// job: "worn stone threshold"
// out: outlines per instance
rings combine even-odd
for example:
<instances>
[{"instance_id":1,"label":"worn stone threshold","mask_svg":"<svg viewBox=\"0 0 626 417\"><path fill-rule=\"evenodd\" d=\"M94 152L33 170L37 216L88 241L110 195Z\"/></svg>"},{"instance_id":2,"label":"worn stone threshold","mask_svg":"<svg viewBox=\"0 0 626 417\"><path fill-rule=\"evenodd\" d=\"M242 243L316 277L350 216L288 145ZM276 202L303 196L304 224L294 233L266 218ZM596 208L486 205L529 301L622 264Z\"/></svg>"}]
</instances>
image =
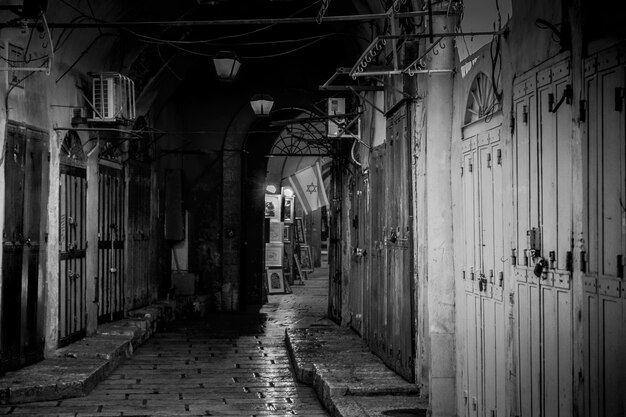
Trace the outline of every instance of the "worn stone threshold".
<instances>
[{"instance_id":1,"label":"worn stone threshold","mask_svg":"<svg viewBox=\"0 0 626 417\"><path fill-rule=\"evenodd\" d=\"M286 342L296 376L299 381L313 386L319 398L332 417L381 417L391 410L401 410L414 409L426 412L428 401L420 395L418 386L405 380L386 366L380 358L371 353L365 342L349 329L335 325L315 328L286 329Z\"/></svg>"},{"instance_id":2,"label":"worn stone threshold","mask_svg":"<svg viewBox=\"0 0 626 417\"><path fill-rule=\"evenodd\" d=\"M98 326L96 333L67 346L56 350L50 357L16 371L8 372L0 378L0 404L12 404L43 401L59 400L67 398L86 396L100 382L109 376L123 360L132 356L135 349L146 341L156 330L160 322L171 320L173 313L172 303L162 302L131 311L128 318Z\"/></svg>"}]
</instances>

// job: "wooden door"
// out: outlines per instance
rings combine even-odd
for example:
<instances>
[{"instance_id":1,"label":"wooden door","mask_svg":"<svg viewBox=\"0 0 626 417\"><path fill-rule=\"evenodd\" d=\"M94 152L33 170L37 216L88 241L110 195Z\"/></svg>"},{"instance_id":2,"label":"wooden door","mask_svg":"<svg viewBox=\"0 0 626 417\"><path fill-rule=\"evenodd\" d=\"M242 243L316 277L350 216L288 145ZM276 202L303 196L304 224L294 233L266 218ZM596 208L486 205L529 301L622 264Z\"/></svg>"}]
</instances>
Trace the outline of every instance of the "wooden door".
<instances>
[{"instance_id":1,"label":"wooden door","mask_svg":"<svg viewBox=\"0 0 626 417\"><path fill-rule=\"evenodd\" d=\"M520 416L570 416L573 412L573 321L571 282L572 242L572 212L571 117L569 75L569 61L560 59L528 74L514 86L514 198L517 223L514 272L515 284L517 375L517 407Z\"/></svg>"},{"instance_id":2,"label":"wooden door","mask_svg":"<svg viewBox=\"0 0 626 417\"><path fill-rule=\"evenodd\" d=\"M368 339L371 348L391 368L411 382L414 378L414 356L413 293L411 263L412 246L411 225L409 150L409 138L406 108L402 107L387 120L387 135L385 143L374 150L370 170L372 186L371 201L371 233L372 239L370 280L371 302L370 309L365 311L369 316L366 321L371 324Z\"/></svg>"},{"instance_id":3,"label":"wooden door","mask_svg":"<svg viewBox=\"0 0 626 417\"><path fill-rule=\"evenodd\" d=\"M587 124L587 134L583 157L585 189L585 206L584 225L585 251L583 255L584 289L584 337L585 343L584 373L585 416L622 416L626 414L626 361L623 354L626 349L626 284L624 280L624 256L626 252L626 214L624 203L626 199L626 141L624 92L626 88L626 69L620 59L626 51L624 47L608 49L588 58L585 63L586 96L588 101Z\"/></svg>"},{"instance_id":4,"label":"wooden door","mask_svg":"<svg viewBox=\"0 0 626 417\"><path fill-rule=\"evenodd\" d=\"M342 217L343 183L343 168L339 162L333 161L331 168L332 172L331 183L330 208L328 213L330 238L329 247L329 299L328 312L329 318L338 323L341 323L342 313L342 234L343 221Z\"/></svg>"},{"instance_id":5,"label":"wooden door","mask_svg":"<svg viewBox=\"0 0 626 417\"><path fill-rule=\"evenodd\" d=\"M465 128L462 150L461 174L464 262L461 276L464 289L465 310L463 315L465 322L465 369L463 382L465 399L464 416L496 417L505 415L505 391L506 377L505 370L506 340L503 296L504 274L503 254L504 250L502 183L504 162L502 158L500 137L501 115L497 114L488 121Z\"/></svg>"},{"instance_id":6,"label":"wooden door","mask_svg":"<svg viewBox=\"0 0 626 417\"><path fill-rule=\"evenodd\" d=\"M149 291L151 266L150 261L151 211L151 178L149 165L138 161L133 161L128 164L128 224L127 228L128 232L127 263L127 280L128 308L139 307L148 304L150 297Z\"/></svg>"},{"instance_id":7,"label":"wooden door","mask_svg":"<svg viewBox=\"0 0 626 417\"><path fill-rule=\"evenodd\" d=\"M350 228L350 257L351 261L349 282L350 318L350 327L362 336L363 334L363 319L364 295L368 285L368 269L367 257L370 250L369 245L369 224L366 209L369 196L367 192L367 176L360 173L350 182L350 212L349 216Z\"/></svg>"},{"instance_id":8,"label":"wooden door","mask_svg":"<svg viewBox=\"0 0 626 417\"><path fill-rule=\"evenodd\" d=\"M48 166L47 152L48 140L46 133L8 122L7 126L5 151L5 214L3 239L2 292L0 342L0 372L15 369L43 358L43 314L44 308L43 293L44 257L46 244L44 230L46 206L45 201Z\"/></svg>"},{"instance_id":9,"label":"wooden door","mask_svg":"<svg viewBox=\"0 0 626 417\"><path fill-rule=\"evenodd\" d=\"M119 319L124 316L125 300L124 294L125 282L124 253L125 231L125 185L123 169L113 163L100 163L99 168L99 198L98 221L98 272L96 296L98 303L98 323Z\"/></svg>"},{"instance_id":10,"label":"wooden door","mask_svg":"<svg viewBox=\"0 0 626 417\"><path fill-rule=\"evenodd\" d=\"M85 336L87 323L86 314L86 196L87 189L86 172L86 157L82 149L82 145L77 133L69 131L64 139L60 154L59 232L59 346L63 346Z\"/></svg>"}]
</instances>

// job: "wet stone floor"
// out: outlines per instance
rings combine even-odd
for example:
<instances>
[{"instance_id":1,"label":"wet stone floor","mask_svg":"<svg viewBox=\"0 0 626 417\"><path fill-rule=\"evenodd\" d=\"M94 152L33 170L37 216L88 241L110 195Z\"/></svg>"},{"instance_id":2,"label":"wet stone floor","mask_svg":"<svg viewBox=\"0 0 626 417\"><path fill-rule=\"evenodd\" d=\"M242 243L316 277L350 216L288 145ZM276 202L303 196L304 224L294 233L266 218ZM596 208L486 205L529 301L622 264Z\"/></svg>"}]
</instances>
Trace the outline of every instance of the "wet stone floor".
<instances>
[{"instance_id":1,"label":"wet stone floor","mask_svg":"<svg viewBox=\"0 0 626 417\"><path fill-rule=\"evenodd\" d=\"M123 416L129 417L150 416L305 416L310 417L327 416L312 387L296 382L284 340L286 326L324 325L325 296L324 279L322 275L318 280L309 279L304 286L294 286L294 294L270 295L269 303L256 312L212 315L206 319L171 322L137 350L132 358L127 360L115 370L109 378L102 382L86 397L11 406L3 412L12 415L44 416Z\"/></svg>"}]
</instances>

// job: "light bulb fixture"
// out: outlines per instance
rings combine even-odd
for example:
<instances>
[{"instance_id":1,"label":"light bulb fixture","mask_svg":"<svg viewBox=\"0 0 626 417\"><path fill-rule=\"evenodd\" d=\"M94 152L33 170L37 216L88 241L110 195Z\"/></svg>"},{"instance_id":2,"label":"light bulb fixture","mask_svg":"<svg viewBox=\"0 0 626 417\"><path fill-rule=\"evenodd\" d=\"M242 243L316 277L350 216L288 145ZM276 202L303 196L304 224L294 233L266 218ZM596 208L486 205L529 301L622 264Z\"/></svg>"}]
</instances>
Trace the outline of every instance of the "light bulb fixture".
<instances>
[{"instance_id":1,"label":"light bulb fixture","mask_svg":"<svg viewBox=\"0 0 626 417\"><path fill-rule=\"evenodd\" d=\"M283 187L282 194L286 197L292 197L294 194L294 192L292 188L288 187Z\"/></svg>"},{"instance_id":2,"label":"light bulb fixture","mask_svg":"<svg viewBox=\"0 0 626 417\"><path fill-rule=\"evenodd\" d=\"M218 77L220 81L230 82L234 80L236 76L241 65L241 62L237 56L234 52L226 51L220 51L214 56L213 60L216 72Z\"/></svg>"},{"instance_id":3,"label":"light bulb fixture","mask_svg":"<svg viewBox=\"0 0 626 417\"><path fill-rule=\"evenodd\" d=\"M268 184L266 187L266 192L267 192L271 194L275 194L277 190L277 187L273 184Z\"/></svg>"},{"instance_id":4,"label":"light bulb fixture","mask_svg":"<svg viewBox=\"0 0 626 417\"><path fill-rule=\"evenodd\" d=\"M251 97L250 104L255 114L256 115L261 117L268 116L274 103L272 97L266 94L258 94Z\"/></svg>"}]
</instances>

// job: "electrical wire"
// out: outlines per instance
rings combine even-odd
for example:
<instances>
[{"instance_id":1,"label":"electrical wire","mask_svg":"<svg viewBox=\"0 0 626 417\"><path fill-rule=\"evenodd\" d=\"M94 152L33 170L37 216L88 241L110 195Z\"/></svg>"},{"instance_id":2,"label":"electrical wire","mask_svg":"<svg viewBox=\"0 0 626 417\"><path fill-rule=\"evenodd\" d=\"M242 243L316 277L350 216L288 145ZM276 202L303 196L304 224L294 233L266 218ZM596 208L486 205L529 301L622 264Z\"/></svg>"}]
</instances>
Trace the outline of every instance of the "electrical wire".
<instances>
[{"instance_id":1,"label":"electrical wire","mask_svg":"<svg viewBox=\"0 0 626 417\"><path fill-rule=\"evenodd\" d=\"M285 39L270 41L247 42L227 43L215 43L211 41L201 40L178 41L164 40L140 34L129 30L135 36L139 37L147 43L159 45L166 44L170 45L175 44L179 45L184 44L199 44L215 46L244 46L267 45L300 42L325 37L329 35L342 34L342 33L335 32L327 34L294 39Z\"/></svg>"},{"instance_id":2,"label":"electrical wire","mask_svg":"<svg viewBox=\"0 0 626 417\"><path fill-rule=\"evenodd\" d=\"M279 53L261 56L244 56L241 58L250 59L255 59L272 58L287 55L298 51L308 47L333 35L331 33L330 35L326 35L297 48L295 48L291 50Z\"/></svg>"},{"instance_id":3,"label":"electrical wire","mask_svg":"<svg viewBox=\"0 0 626 417\"><path fill-rule=\"evenodd\" d=\"M92 40L92 42L83 50L79 56L66 70L55 82L57 83L74 68L77 64L89 51L97 41L107 36L120 36L115 33L102 33Z\"/></svg>"},{"instance_id":4,"label":"electrical wire","mask_svg":"<svg viewBox=\"0 0 626 417\"><path fill-rule=\"evenodd\" d=\"M242 37L258 33L276 26L278 24L271 24L261 28L250 31L239 33L240 34L227 35L209 39L195 40L191 41L175 40L159 38L141 34L129 29L124 29L128 32L138 37L153 41L156 43L161 42L167 44L211 44L217 41ZM316 1L307 6L306 6L287 16L289 18L294 17L321 2L321 0L316 0Z\"/></svg>"},{"instance_id":5,"label":"electrical wire","mask_svg":"<svg viewBox=\"0 0 626 417\"><path fill-rule=\"evenodd\" d=\"M155 49L157 49L157 53L165 68L167 68L171 73L177 80L182 81L182 79L170 66L163 57L161 53L160 46L160 45Z\"/></svg>"}]
</instances>

